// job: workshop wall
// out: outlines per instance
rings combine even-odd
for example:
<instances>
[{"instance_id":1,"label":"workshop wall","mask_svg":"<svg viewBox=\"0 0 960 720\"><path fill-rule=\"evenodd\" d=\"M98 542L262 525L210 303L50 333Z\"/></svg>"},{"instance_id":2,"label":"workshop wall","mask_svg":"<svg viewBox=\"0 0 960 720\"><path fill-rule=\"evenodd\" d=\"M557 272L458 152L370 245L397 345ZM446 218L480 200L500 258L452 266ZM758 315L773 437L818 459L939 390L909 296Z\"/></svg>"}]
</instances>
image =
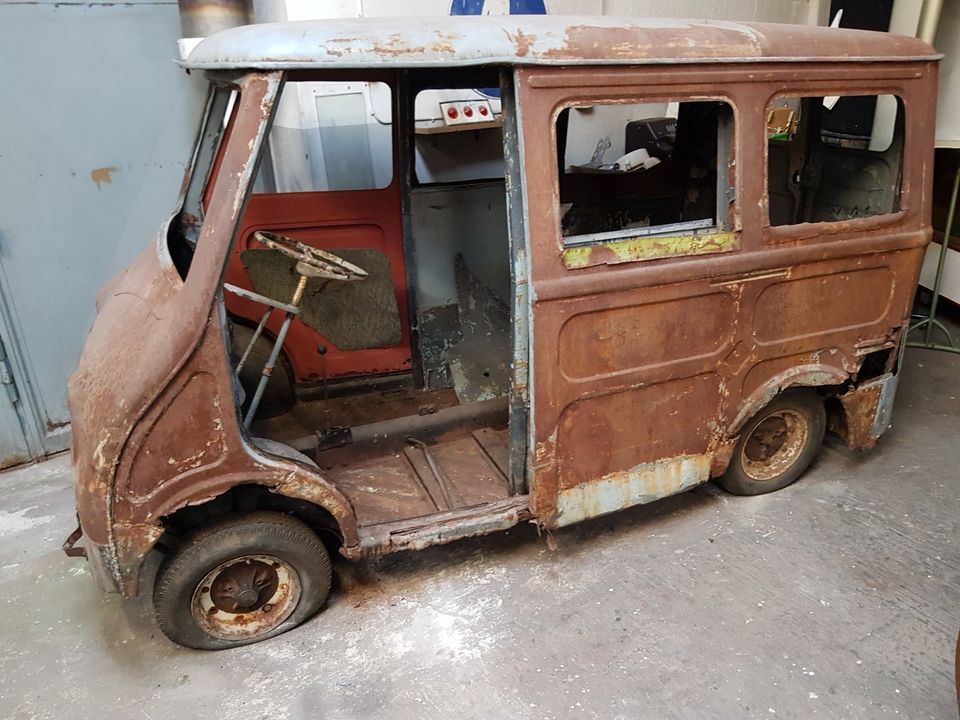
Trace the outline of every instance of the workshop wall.
<instances>
[{"instance_id":1,"label":"workshop wall","mask_svg":"<svg viewBox=\"0 0 960 720\"><path fill-rule=\"evenodd\" d=\"M69 440L65 387L93 319L95 291L139 253L173 209L207 90L201 80L188 77L174 62L180 26L177 3L139 0L122 4L105 3L57 4L52 2L0 3L0 45L4 52L6 92L0 122L0 338L5 346L15 384L0 401L0 467L65 448Z\"/></svg>"}]
</instances>

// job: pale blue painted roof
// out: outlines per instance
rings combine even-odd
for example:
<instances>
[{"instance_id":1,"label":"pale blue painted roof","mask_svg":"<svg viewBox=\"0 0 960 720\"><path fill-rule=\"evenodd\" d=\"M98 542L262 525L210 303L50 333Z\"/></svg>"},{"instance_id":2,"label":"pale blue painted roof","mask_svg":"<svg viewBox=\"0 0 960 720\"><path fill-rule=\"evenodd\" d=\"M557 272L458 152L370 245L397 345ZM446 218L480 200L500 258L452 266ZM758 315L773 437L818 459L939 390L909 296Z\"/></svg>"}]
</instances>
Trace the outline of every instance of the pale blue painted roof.
<instances>
[{"instance_id":1,"label":"pale blue painted roof","mask_svg":"<svg viewBox=\"0 0 960 720\"><path fill-rule=\"evenodd\" d=\"M357 18L257 24L233 28L210 36L195 48L183 65L195 69L276 69L469 66L498 64L519 65L650 64L825 60L849 62L940 59L934 48L921 40L884 33L807 26L696 20L535 15L393 18Z\"/></svg>"}]
</instances>

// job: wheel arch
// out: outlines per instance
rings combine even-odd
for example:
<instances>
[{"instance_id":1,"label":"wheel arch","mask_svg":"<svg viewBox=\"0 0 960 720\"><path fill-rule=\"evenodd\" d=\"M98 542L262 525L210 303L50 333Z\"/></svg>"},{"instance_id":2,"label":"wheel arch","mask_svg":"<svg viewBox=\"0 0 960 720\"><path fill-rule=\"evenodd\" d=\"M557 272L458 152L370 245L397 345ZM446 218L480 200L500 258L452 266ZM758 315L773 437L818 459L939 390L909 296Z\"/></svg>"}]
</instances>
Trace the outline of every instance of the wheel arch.
<instances>
[{"instance_id":1,"label":"wheel arch","mask_svg":"<svg viewBox=\"0 0 960 720\"><path fill-rule=\"evenodd\" d=\"M337 549L344 541L343 533L335 516L325 507L309 500L279 493L264 484L246 483L233 486L224 492L201 503L185 505L159 519L164 527L164 536L171 538L203 527L210 523L234 514L246 514L258 511L273 511L294 517L309 527L332 549Z\"/></svg>"},{"instance_id":2,"label":"wheel arch","mask_svg":"<svg viewBox=\"0 0 960 720\"><path fill-rule=\"evenodd\" d=\"M821 388L843 386L850 378L849 374L835 367L819 364L811 364L795 367L769 378L766 382L748 396L726 429L729 438L735 437L747 422L752 417L788 388L807 388L814 390Z\"/></svg>"},{"instance_id":3,"label":"wheel arch","mask_svg":"<svg viewBox=\"0 0 960 720\"><path fill-rule=\"evenodd\" d=\"M262 510L271 510L284 513L301 520L319 535L333 555L341 547L358 545L359 539L355 517L348 500L328 484L293 473L280 480L254 477L246 481L232 481L228 478L217 489L206 488L203 494L181 499L146 522L114 524L114 537L117 552L115 573L122 596L128 598L140 595L141 573L152 550L171 549L188 532L210 521L231 515Z\"/></svg>"}]
</instances>

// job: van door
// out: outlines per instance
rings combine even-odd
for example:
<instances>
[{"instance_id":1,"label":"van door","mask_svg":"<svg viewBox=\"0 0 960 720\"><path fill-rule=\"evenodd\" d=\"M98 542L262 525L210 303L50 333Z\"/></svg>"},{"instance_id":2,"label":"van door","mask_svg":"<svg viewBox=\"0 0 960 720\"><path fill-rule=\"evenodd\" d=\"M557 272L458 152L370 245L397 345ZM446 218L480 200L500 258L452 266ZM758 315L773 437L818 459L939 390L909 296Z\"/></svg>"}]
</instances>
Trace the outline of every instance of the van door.
<instances>
[{"instance_id":1,"label":"van door","mask_svg":"<svg viewBox=\"0 0 960 720\"><path fill-rule=\"evenodd\" d=\"M729 449L723 434L726 364L738 365L736 333L738 308L734 291L705 277L687 281L697 263L711 263L709 256L739 251L741 237L734 210L733 102L718 86L664 85L651 90L633 70L589 74L582 71L532 69L519 71L531 254L532 308L532 506L547 525L561 525L669 495L708 480L713 462ZM584 88L590 80L611 85Z\"/></svg>"},{"instance_id":2,"label":"van door","mask_svg":"<svg viewBox=\"0 0 960 720\"><path fill-rule=\"evenodd\" d=\"M273 251L263 249L251 238L257 230L275 231L316 248L331 251L370 273L365 283L315 285L304 298L300 316L293 322L284 347L297 383L334 377L410 370L411 354L406 272L402 240L401 194L396 157L396 125L393 121L393 86L384 81L290 81L284 86L268 143L227 270L226 282L284 301L291 297L296 283L289 261ZM255 326L264 309L255 302L228 293L225 303L233 315ZM267 330L276 334L282 319L276 312Z\"/></svg>"}]
</instances>

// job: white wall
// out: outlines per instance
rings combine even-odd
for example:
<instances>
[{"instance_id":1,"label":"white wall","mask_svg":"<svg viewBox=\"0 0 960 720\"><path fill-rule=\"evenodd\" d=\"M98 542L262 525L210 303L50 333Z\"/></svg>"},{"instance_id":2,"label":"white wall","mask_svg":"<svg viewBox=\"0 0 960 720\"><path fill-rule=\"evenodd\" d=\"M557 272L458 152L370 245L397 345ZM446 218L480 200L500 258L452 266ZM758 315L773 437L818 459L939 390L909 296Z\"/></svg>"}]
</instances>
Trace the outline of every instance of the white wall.
<instances>
[{"instance_id":1,"label":"white wall","mask_svg":"<svg viewBox=\"0 0 960 720\"><path fill-rule=\"evenodd\" d=\"M666 2L659 0L602 0L602 14L609 15L660 17L678 17L809 24L820 24L815 21L821 17L821 3L814 0L715 0L711 1L697 0L673 0Z\"/></svg>"},{"instance_id":2,"label":"white wall","mask_svg":"<svg viewBox=\"0 0 960 720\"><path fill-rule=\"evenodd\" d=\"M945 0L936 39L934 43L936 49L947 56L941 62L939 72L939 92L936 135L937 145L941 147L960 148L960 0Z\"/></svg>"},{"instance_id":3,"label":"white wall","mask_svg":"<svg viewBox=\"0 0 960 720\"><path fill-rule=\"evenodd\" d=\"M649 16L647 17L680 17L811 24L826 24L826 14L829 4L828 0L697 0L674 0L667 2L660 0L545 0L549 14ZM450 0L320 0L254 0L255 13L258 21L336 17L436 16L449 14ZM508 0L486 0L485 11L491 14L507 14Z\"/></svg>"}]
</instances>

